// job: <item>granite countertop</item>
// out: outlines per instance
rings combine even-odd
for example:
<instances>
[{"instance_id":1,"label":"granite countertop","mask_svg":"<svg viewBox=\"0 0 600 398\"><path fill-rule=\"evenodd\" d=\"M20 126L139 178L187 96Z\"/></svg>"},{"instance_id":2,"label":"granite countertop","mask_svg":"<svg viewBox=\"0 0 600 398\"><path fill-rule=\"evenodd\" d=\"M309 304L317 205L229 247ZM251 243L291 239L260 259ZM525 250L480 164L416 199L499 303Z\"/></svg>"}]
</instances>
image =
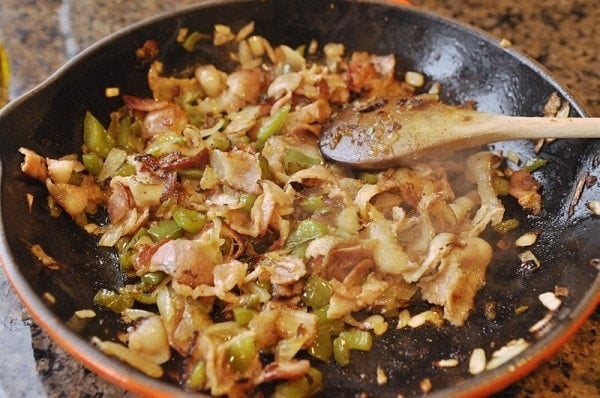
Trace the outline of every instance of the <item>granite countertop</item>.
<instances>
[{"instance_id":1,"label":"granite countertop","mask_svg":"<svg viewBox=\"0 0 600 398\"><path fill-rule=\"evenodd\" d=\"M518 0L412 0L413 4L479 27L499 39L508 39L516 47L534 58L552 72L558 81L570 89L593 116L600 116L600 75L597 50L600 46L600 8L595 0L546 0L542 2L529 2ZM191 0L150 0L138 1L116 0L51 0L40 2L32 0L1 0L0 5L0 40L4 45L11 61L12 77L10 93L13 98L38 84L74 55L97 40L128 24L161 12L182 8L195 2ZM87 370L51 341L24 310L2 272L0 272L0 374L0 397L103 397L124 397L132 395L109 384ZM527 377L496 396L501 397L559 397L600 396L600 338L597 334L600 327L600 310L597 310L574 337L555 355Z\"/></svg>"}]
</instances>

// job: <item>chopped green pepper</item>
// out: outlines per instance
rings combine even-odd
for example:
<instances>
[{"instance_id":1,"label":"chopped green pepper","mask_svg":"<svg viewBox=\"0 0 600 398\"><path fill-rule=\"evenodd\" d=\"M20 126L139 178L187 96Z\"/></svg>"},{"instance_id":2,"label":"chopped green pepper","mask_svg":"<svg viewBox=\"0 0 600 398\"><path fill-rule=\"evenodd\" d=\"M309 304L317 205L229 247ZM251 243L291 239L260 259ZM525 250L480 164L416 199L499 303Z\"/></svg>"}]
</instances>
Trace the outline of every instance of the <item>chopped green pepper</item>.
<instances>
[{"instance_id":1,"label":"chopped green pepper","mask_svg":"<svg viewBox=\"0 0 600 398\"><path fill-rule=\"evenodd\" d=\"M105 289L100 289L95 295L93 301L94 303L103 307L107 308L116 313L120 313L126 309L132 307L134 303L134 299L129 295L125 295L111 290Z\"/></svg>"},{"instance_id":2,"label":"chopped green pepper","mask_svg":"<svg viewBox=\"0 0 600 398\"><path fill-rule=\"evenodd\" d=\"M344 339L348 345L349 349L356 350L367 351L371 349L373 342L373 338L370 332L362 330L351 330L347 331L342 331L338 337L339 337Z\"/></svg>"},{"instance_id":3,"label":"chopped green pepper","mask_svg":"<svg viewBox=\"0 0 600 398\"><path fill-rule=\"evenodd\" d=\"M547 164L547 160L542 158L529 158L525 163L522 168L522 170L532 172L546 165Z\"/></svg>"},{"instance_id":4,"label":"chopped green pepper","mask_svg":"<svg viewBox=\"0 0 600 398\"><path fill-rule=\"evenodd\" d=\"M214 132L207 141L207 142L211 149L215 149L219 150L224 151L228 150L231 146L231 142L225 134L221 132Z\"/></svg>"},{"instance_id":5,"label":"chopped green pepper","mask_svg":"<svg viewBox=\"0 0 600 398\"><path fill-rule=\"evenodd\" d=\"M197 43L202 39L208 36L197 31L195 31L187 35L187 36L184 40L181 45L185 49L189 52L193 51Z\"/></svg>"},{"instance_id":6,"label":"chopped green pepper","mask_svg":"<svg viewBox=\"0 0 600 398\"><path fill-rule=\"evenodd\" d=\"M242 210L248 213L250 213L255 202L257 198L257 195L253 194L243 193L240 196L239 201L242 206Z\"/></svg>"},{"instance_id":7,"label":"chopped green pepper","mask_svg":"<svg viewBox=\"0 0 600 398\"><path fill-rule=\"evenodd\" d=\"M286 148L284 151L283 160L285 169L288 174L293 174L299 171L310 167L314 165L318 165L322 163L321 159L317 158L311 157L298 150L294 148Z\"/></svg>"},{"instance_id":8,"label":"chopped green pepper","mask_svg":"<svg viewBox=\"0 0 600 398\"><path fill-rule=\"evenodd\" d=\"M89 173L95 176L97 176L101 173L103 165L103 160L96 152L90 152L82 155L82 159L84 166Z\"/></svg>"},{"instance_id":9,"label":"chopped green pepper","mask_svg":"<svg viewBox=\"0 0 600 398\"><path fill-rule=\"evenodd\" d=\"M146 286L153 286L153 287L157 285L164 280L167 275L163 272L159 271L154 271L156 272L150 272L143 275L142 275L140 279L142 284Z\"/></svg>"},{"instance_id":10,"label":"chopped green pepper","mask_svg":"<svg viewBox=\"0 0 600 398\"><path fill-rule=\"evenodd\" d=\"M118 261L121 268L121 270L129 270L133 269L135 260L135 254L131 251L123 251L125 252L120 252L118 255Z\"/></svg>"},{"instance_id":11,"label":"chopped green pepper","mask_svg":"<svg viewBox=\"0 0 600 398\"><path fill-rule=\"evenodd\" d=\"M359 179L366 184L376 184L378 180L378 179L377 175L370 173L365 172L361 172L359 175Z\"/></svg>"},{"instance_id":12,"label":"chopped green pepper","mask_svg":"<svg viewBox=\"0 0 600 398\"><path fill-rule=\"evenodd\" d=\"M350 361L350 349L345 339L339 336L333 340L333 355L335 360L339 365L344 366L348 365Z\"/></svg>"},{"instance_id":13,"label":"chopped green pepper","mask_svg":"<svg viewBox=\"0 0 600 398\"><path fill-rule=\"evenodd\" d=\"M141 152L144 146L143 140L136 134L138 128L139 130L138 124L134 123L132 124L131 118L128 116L124 116L119 122L117 134L117 145L128 153L132 153Z\"/></svg>"},{"instance_id":14,"label":"chopped green pepper","mask_svg":"<svg viewBox=\"0 0 600 398\"><path fill-rule=\"evenodd\" d=\"M104 160L113 146L113 140L99 120L97 119L88 111L85 115L84 120L84 143L88 150L95 153Z\"/></svg>"},{"instance_id":15,"label":"chopped green pepper","mask_svg":"<svg viewBox=\"0 0 600 398\"><path fill-rule=\"evenodd\" d=\"M330 335L335 336L339 335L344 329L344 323L342 319L328 319L327 314L329 307L328 305L313 311L313 313L317 318L319 327L323 326L327 327Z\"/></svg>"},{"instance_id":16,"label":"chopped green pepper","mask_svg":"<svg viewBox=\"0 0 600 398\"><path fill-rule=\"evenodd\" d=\"M258 349L253 335L249 333L245 333L236 336L230 341L229 352L229 363L234 370L241 372L246 371L258 353Z\"/></svg>"},{"instance_id":17,"label":"chopped green pepper","mask_svg":"<svg viewBox=\"0 0 600 398\"><path fill-rule=\"evenodd\" d=\"M315 274L310 275L305 284L301 297L304 304L315 309L318 309L328 305L333 292L332 288L329 282Z\"/></svg>"},{"instance_id":18,"label":"chopped green pepper","mask_svg":"<svg viewBox=\"0 0 600 398\"><path fill-rule=\"evenodd\" d=\"M318 359L325 362L329 361L333 353L333 344L331 335L328 326L321 326L317 328L317 332L312 344L308 350L309 354Z\"/></svg>"},{"instance_id":19,"label":"chopped green pepper","mask_svg":"<svg viewBox=\"0 0 600 398\"><path fill-rule=\"evenodd\" d=\"M248 294L240 295L238 299L238 305L245 308L252 309L256 309L260 303L260 295L256 293L250 293Z\"/></svg>"},{"instance_id":20,"label":"chopped green pepper","mask_svg":"<svg viewBox=\"0 0 600 398\"><path fill-rule=\"evenodd\" d=\"M275 387L275 391L272 397L275 398L304 398L312 396L320 390L323 384L321 372L316 369L311 367L308 371L307 374L300 378L286 381L279 384Z\"/></svg>"},{"instance_id":21,"label":"chopped green pepper","mask_svg":"<svg viewBox=\"0 0 600 398\"><path fill-rule=\"evenodd\" d=\"M132 298L136 301L142 304L148 305L152 305L156 304L157 296L157 290L146 292L140 289L147 289L147 287L140 284L135 285L128 285L120 289L120 293L128 296Z\"/></svg>"},{"instance_id":22,"label":"chopped green pepper","mask_svg":"<svg viewBox=\"0 0 600 398\"><path fill-rule=\"evenodd\" d=\"M151 145L146 150L147 153L157 157L163 154L169 153L173 151L173 146L184 145L186 142L184 137L177 135L173 133L168 132L159 135L154 138Z\"/></svg>"},{"instance_id":23,"label":"chopped green pepper","mask_svg":"<svg viewBox=\"0 0 600 398\"><path fill-rule=\"evenodd\" d=\"M162 220L153 226L148 229L148 234L156 241L160 241L166 239L174 239L182 236L183 230L174 219L170 219L168 220Z\"/></svg>"},{"instance_id":24,"label":"chopped green pepper","mask_svg":"<svg viewBox=\"0 0 600 398\"><path fill-rule=\"evenodd\" d=\"M194 367L188 378L186 383L188 388L196 390L198 389L202 389L204 385L206 377L206 363L201 360Z\"/></svg>"},{"instance_id":25,"label":"chopped green pepper","mask_svg":"<svg viewBox=\"0 0 600 398\"><path fill-rule=\"evenodd\" d=\"M126 162L120 166L116 172L115 175L124 177L126 176L130 176L136 174L136 169L134 165L130 163Z\"/></svg>"},{"instance_id":26,"label":"chopped green pepper","mask_svg":"<svg viewBox=\"0 0 600 398\"><path fill-rule=\"evenodd\" d=\"M232 311L234 319L237 324L241 326L245 326L253 319L256 314L256 311L248 308L242 307L234 307Z\"/></svg>"},{"instance_id":27,"label":"chopped green pepper","mask_svg":"<svg viewBox=\"0 0 600 398\"><path fill-rule=\"evenodd\" d=\"M179 206L177 206L173 211L172 215L173 219L178 226L184 230L189 233L197 233L201 231L204 227L208 221L207 216L203 213L193 209L190 209Z\"/></svg>"},{"instance_id":28,"label":"chopped green pepper","mask_svg":"<svg viewBox=\"0 0 600 398\"><path fill-rule=\"evenodd\" d=\"M279 133L281 129L284 125L292 107L288 104L283 106L274 113L270 118L266 120L260 128L257 134L257 138L256 142L258 150L262 150L268 138Z\"/></svg>"},{"instance_id":29,"label":"chopped green pepper","mask_svg":"<svg viewBox=\"0 0 600 398\"><path fill-rule=\"evenodd\" d=\"M311 213L320 213L328 207L323 200L323 194L311 194L303 200L300 204L300 206L302 209Z\"/></svg>"},{"instance_id":30,"label":"chopped green pepper","mask_svg":"<svg viewBox=\"0 0 600 398\"><path fill-rule=\"evenodd\" d=\"M259 166L261 171L261 178L267 180L272 180L273 178L273 173L268 163L268 161L264 156L260 155L258 157Z\"/></svg>"},{"instance_id":31,"label":"chopped green pepper","mask_svg":"<svg viewBox=\"0 0 600 398\"><path fill-rule=\"evenodd\" d=\"M204 169L198 168L190 168L188 169L181 169L177 171L178 175L185 178L196 180L200 180L202 177L204 173Z\"/></svg>"},{"instance_id":32,"label":"chopped green pepper","mask_svg":"<svg viewBox=\"0 0 600 398\"><path fill-rule=\"evenodd\" d=\"M305 219L300 222L295 230L290 234L286 243L286 248L290 249L297 255L303 256L308 242L322 236L326 235L328 231L327 226L324 222L313 219Z\"/></svg>"}]
</instances>

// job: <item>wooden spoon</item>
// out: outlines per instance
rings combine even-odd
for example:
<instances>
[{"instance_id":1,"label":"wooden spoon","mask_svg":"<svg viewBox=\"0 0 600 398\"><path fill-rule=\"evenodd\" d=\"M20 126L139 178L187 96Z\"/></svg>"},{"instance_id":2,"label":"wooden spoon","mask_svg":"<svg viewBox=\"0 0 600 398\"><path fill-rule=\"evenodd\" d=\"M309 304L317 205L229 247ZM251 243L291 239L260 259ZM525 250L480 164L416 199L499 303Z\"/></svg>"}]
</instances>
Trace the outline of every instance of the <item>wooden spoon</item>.
<instances>
[{"instance_id":1,"label":"wooden spoon","mask_svg":"<svg viewBox=\"0 0 600 398\"><path fill-rule=\"evenodd\" d=\"M354 103L347 106L324 125L320 140L320 147L323 155L331 160L359 169L377 169L402 165L408 165L419 160L425 160L446 155L458 151L500 141L524 139L555 138L600 138L600 119L592 118L518 117L489 114L454 106L446 105L438 101L437 96L425 94L411 98L378 98L365 103Z\"/></svg>"}]
</instances>

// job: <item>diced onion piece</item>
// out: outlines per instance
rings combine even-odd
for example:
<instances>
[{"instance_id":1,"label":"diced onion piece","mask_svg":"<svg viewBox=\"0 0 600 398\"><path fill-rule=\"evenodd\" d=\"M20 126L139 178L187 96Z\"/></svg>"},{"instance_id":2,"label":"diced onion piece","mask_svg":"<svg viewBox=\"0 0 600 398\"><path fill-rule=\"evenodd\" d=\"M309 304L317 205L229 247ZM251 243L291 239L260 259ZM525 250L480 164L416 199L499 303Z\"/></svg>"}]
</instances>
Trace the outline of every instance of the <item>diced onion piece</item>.
<instances>
[{"instance_id":1,"label":"diced onion piece","mask_svg":"<svg viewBox=\"0 0 600 398\"><path fill-rule=\"evenodd\" d=\"M459 365L459 361L457 359L453 358L449 358L447 359L443 359L436 361L434 361L433 365L439 368L448 368L455 367Z\"/></svg>"},{"instance_id":2,"label":"diced onion piece","mask_svg":"<svg viewBox=\"0 0 600 398\"><path fill-rule=\"evenodd\" d=\"M305 69L306 65L306 61L304 57L296 50L286 45L279 45L275 50L275 55L278 61L285 65L289 65L292 71L301 71Z\"/></svg>"},{"instance_id":3,"label":"diced onion piece","mask_svg":"<svg viewBox=\"0 0 600 398\"><path fill-rule=\"evenodd\" d=\"M73 161L64 159L51 159L49 158L46 160L48 168L48 174L54 183L61 183L68 184L71 178L74 171L81 171L81 168L78 168L78 162Z\"/></svg>"},{"instance_id":4,"label":"diced onion piece","mask_svg":"<svg viewBox=\"0 0 600 398\"><path fill-rule=\"evenodd\" d=\"M434 82L431 86L429 90L428 89L428 94L432 94L435 95L440 94L441 90L441 83L438 82Z\"/></svg>"},{"instance_id":5,"label":"diced onion piece","mask_svg":"<svg viewBox=\"0 0 600 398\"><path fill-rule=\"evenodd\" d=\"M524 252L520 254L519 253L519 258L522 263L526 263L531 262L535 264L535 268L539 268L541 265L540 261L537 258L531 251L528 250Z\"/></svg>"},{"instance_id":6,"label":"diced onion piece","mask_svg":"<svg viewBox=\"0 0 600 398\"><path fill-rule=\"evenodd\" d=\"M26 195L26 199L28 207L28 210L31 214L32 208L34 197L35 196L30 193L27 193Z\"/></svg>"},{"instance_id":7,"label":"diced onion piece","mask_svg":"<svg viewBox=\"0 0 600 398\"><path fill-rule=\"evenodd\" d=\"M222 72L217 69L214 65L210 64L208 65L203 65L196 68L194 72L196 78L199 82L202 88L208 97L213 98L217 97L226 87L226 75Z\"/></svg>"},{"instance_id":8,"label":"diced onion piece","mask_svg":"<svg viewBox=\"0 0 600 398\"><path fill-rule=\"evenodd\" d=\"M328 43L323 47L323 51L325 55L327 67L333 72L336 72L338 68L338 64L340 63L341 59L345 52L345 48L343 44L333 43Z\"/></svg>"},{"instance_id":9,"label":"diced onion piece","mask_svg":"<svg viewBox=\"0 0 600 398\"><path fill-rule=\"evenodd\" d=\"M255 28L255 24L253 20L240 29L237 34L235 40L237 41L241 41L245 39L252 34Z\"/></svg>"},{"instance_id":10,"label":"diced onion piece","mask_svg":"<svg viewBox=\"0 0 600 398\"><path fill-rule=\"evenodd\" d=\"M556 114L556 117L559 118L564 118L569 117L570 109L570 104L567 102L563 102L560 107Z\"/></svg>"},{"instance_id":11,"label":"diced onion piece","mask_svg":"<svg viewBox=\"0 0 600 398\"><path fill-rule=\"evenodd\" d=\"M519 164L520 162L520 158L518 154L511 150L509 150L506 155L506 159L516 164Z\"/></svg>"},{"instance_id":12,"label":"diced onion piece","mask_svg":"<svg viewBox=\"0 0 600 398\"><path fill-rule=\"evenodd\" d=\"M163 376L163 371L160 366L150 361L144 356L135 352L120 344L108 341L102 341L97 337L93 337L92 342L103 352L108 355L114 356L133 367L141 371L147 375L154 378L159 378Z\"/></svg>"},{"instance_id":13,"label":"diced onion piece","mask_svg":"<svg viewBox=\"0 0 600 398\"><path fill-rule=\"evenodd\" d=\"M120 91L119 87L106 87L105 90L105 96L108 98L116 97L120 95Z\"/></svg>"},{"instance_id":14,"label":"diced onion piece","mask_svg":"<svg viewBox=\"0 0 600 398\"><path fill-rule=\"evenodd\" d=\"M515 246L520 247L525 247L530 246L536 243L539 233L540 232L527 232L516 239L515 244Z\"/></svg>"},{"instance_id":15,"label":"diced onion piece","mask_svg":"<svg viewBox=\"0 0 600 398\"><path fill-rule=\"evenodd\" d=\"M550 330L551 322L553 316L553 312L547 312L545 316L529 328L528 331L533 334L538 338L540 338L544 335Z\"/></svg>"},{"instance_id":16,"label":"diced onion piece","mask_svg":"<svg viewBox=\"0 0 600 398\"><path fill-rule=\"evenodd\" d=\"M427 322L430 322L436 325L440 325L444 321L440 317L438 313L430 310L427 310L416 315L411 318L408 323L408 326L415 328L421 326Z\"/></svg>"},{"instance_id":17,"label":"diced onion piece","mask_svg":"<svg viewBox=\"0 0 600 398\"><path fill-rule=\"evenodd\" d=\"M522 338L518 338L520 339L511 340L504 346L492 353L492 357L490 361L486 364L486 370L494 369L505 363L511 359L518 355L526 349L530 345L527 341Z\"/></svg>"},{"instance_id":18,"label":"diced onion piece","mask_svg":"<svg viewBox=\"0 0 600 398\"><path fill-rule=\"evenodd\" d=\"M430 391L431 391L432 387L433 387L430 379L428 378L424 378L426 379L421 380L420 385L421 391L426 394L427 393Z\"/></svg>"},{"instance_id":19,"label":"diced onion piece","mask_svg":"<svg viewBox=\"0 0 600 398\"><path fill-rule=\"evenodd\" d=\"M400 312L397 327L397 329L401 329L409 325L411 318L409 311L405 309Z\"/></svg>"},{"instance_id":20,"label":"diced onion piece","mask_svg":"<svg viewBox=\"0 0 600 398\"><path fill-rule=\"evenodd\" d=\"M178 32L176 40L179 43L185 42L184 41L187 36L189 32L189 29L184 27L183 27L179 29Z\"/></svg>"},{"instance_id":21,"label":"diced onion piece","mask_svg":"<svg viewBox=\"0 0 600 398\"><path fill-rule=\"evenodd\" d=\"M363 326L367 329L372 329L375 334L379 336L383 334L387 331L388 327L388 323L385 321L384 317L378 314L370 316L363 321Z\"/></svg>"},{"instance_id":22,"label":"diced onion piece","mask_svg":"<svg viewBox=\"0 0 600 398\"><path fill-rule=\"evenodd\" d=\"M409 71L405 73L405 82L410 85L414 87L423 87L425 83L425 76L422 74L417 72L411 71Z\"/></svg>"},{"instance_id":23,"label":"diced onion piece","mask_svg":"<svg viewBox=\"0 0 600 398\"><path fill-rule=\"evenodd\" d=\"M224 45L234 40L236 36L232 32L230 26L219 24L214 25L214 35L213 44L216 46Z\"/></svg>"},{"instance_id":24,"label":"diced onion piece","mask_svg":"<svg viewBox=\"0 0 600 398\"><path fill-rule=\"evenodd\" d=\"M317 40L313 39L312 39L308 47L308 54L312 55L316 54L317 50L318 50L318 44Z\"/></svg>"},{"instance_id":25,"label":"diced onion piece","mask_svg":"<svg viewBox=\"0 0 600 398\"><path fill-rule=\"evenodd\" d=\"M75 314L78 318L83 319L88 319L96 317L96 313L93 310L89 309L84 309L76 311L75 310Z\"/></svg>"},{"instance_id":26,"label":"diced onion piece","mask_svg":"<svg viewBox=\"0 0 600 398\"><path fill-rule=\"evenodd\" d=\"M486 358L485 351L481 348L475 348L472 352L469 362L469 372L474 375L478 374L484 371L486 367Z\"/></svg>"},{"instance_id":27,"label":"diced onion piece","mask_svg":"<svg viewBox=\"0 0 600 398\"><path fill-rule=\"evenodd\" d=\"M538 297L539 299L545 307L552 311L554 311L558 309L562 303L562 301L552 292L547 292L540 294Z\"/></svg>"},{"instance_id":28,"label":"diced onion piece","mask_svg":"<svg viewBox=\"0 0 600 398\"><path fill-rule=\"evenodd\" d=\"M587 203L588 208L596 215L600 216L600 201L596 200L593 200L593 201Z\"/></svg>"},{"instance_id":29,"label":"diced onion piece","mask_svg":"<svg viewBox=\"0 0 600 398\"><path fill-rule=\"evenodd\" d=\"M160 317L153 313L152 315L138 320L134 330L129 332L129 349L135 351L156 364L160 364L169 360L171 356L167 332ZM128 314L133 318L135 315ZM131 311L128 309L123 312Z\"/></svg>"},{"instance_id":30,"label":"diced onion piece","mask_svg":"<svg viewBox=\"0 0 600 398\"><path fill-rule=\"evenodd\" d=\"M505 38L504 38L500 40L500 45L502 48L506 48L512 46L512 42L509 40Z\"/></svg>"},{"instance_id":31,"label":"diced onion piece","mask_svg":"<svg viewBox=\"0 0 600 398\"><path fill-rule=\"evenodd\" d=\"M256 35L254 35L247 38L246 41L251 52L255 57L262 57L265 53L264 39L260 36Z\"/></svg>"},{"instance_id":32,"label":"diced onion piece","mask_svg":"<svg viewBox=\"0 0 600 398\"><path fill-rule=\"evenodd\" d=\"M385 373L383 369L379 366L378 366L376 370L376 378L378 385L383 385L387 383L388 381L387 375Z\"/></svg>"},{"instance_id":33,"label":"diced onion piece","mask_svg":"<svg viewBox=\"0 0 600 398\"><path fill-rule=\"evenodd\" d=\"M56 299L54 295L53 295L49 292L45 292L43 295L43 297L47 302L51 304L55 304L56 303Z\"/></svg>"}]
</instances>

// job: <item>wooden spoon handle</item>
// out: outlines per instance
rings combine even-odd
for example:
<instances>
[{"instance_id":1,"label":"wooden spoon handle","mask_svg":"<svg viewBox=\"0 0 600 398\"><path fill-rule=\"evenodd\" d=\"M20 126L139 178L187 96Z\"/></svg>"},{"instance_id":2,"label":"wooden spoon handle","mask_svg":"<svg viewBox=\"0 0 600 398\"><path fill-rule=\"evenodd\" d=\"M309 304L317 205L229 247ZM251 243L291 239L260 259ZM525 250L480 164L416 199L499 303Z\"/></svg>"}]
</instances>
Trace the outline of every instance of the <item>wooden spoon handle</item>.
<instances>
[{"instance_id":1,"label":"wooden spoon handle","mask_svg":"<svg viewBox=\"0 0 600 398\"><path fill-rule=\"evenodd\" d=\"M458 124L452 127L462 131L465 135L470 133L471 137L476 137L482 144L500 141L523 139L558 138L600 138L600 118L567 118L545 117L519 117L489 114L469 111L473 118L462 125Z\"/></svg>"},{"instance_id":2,"label":"wooden spoon handle","mask_svg":"<svg viewBox=\"0 0 600 398\"><path fill-rule=\"evenodd\" d=\"M425 95L409 98L383 99L361 106L355 104L344 109L324 127L320 140L321 150L326 157L356 168L379 168L411 164L417 161L487 144L507 140L550 138L600 138L600 119L594 118L516 117L484 113L440 103L436 97Z\"/></svg>"}]
</instances>

